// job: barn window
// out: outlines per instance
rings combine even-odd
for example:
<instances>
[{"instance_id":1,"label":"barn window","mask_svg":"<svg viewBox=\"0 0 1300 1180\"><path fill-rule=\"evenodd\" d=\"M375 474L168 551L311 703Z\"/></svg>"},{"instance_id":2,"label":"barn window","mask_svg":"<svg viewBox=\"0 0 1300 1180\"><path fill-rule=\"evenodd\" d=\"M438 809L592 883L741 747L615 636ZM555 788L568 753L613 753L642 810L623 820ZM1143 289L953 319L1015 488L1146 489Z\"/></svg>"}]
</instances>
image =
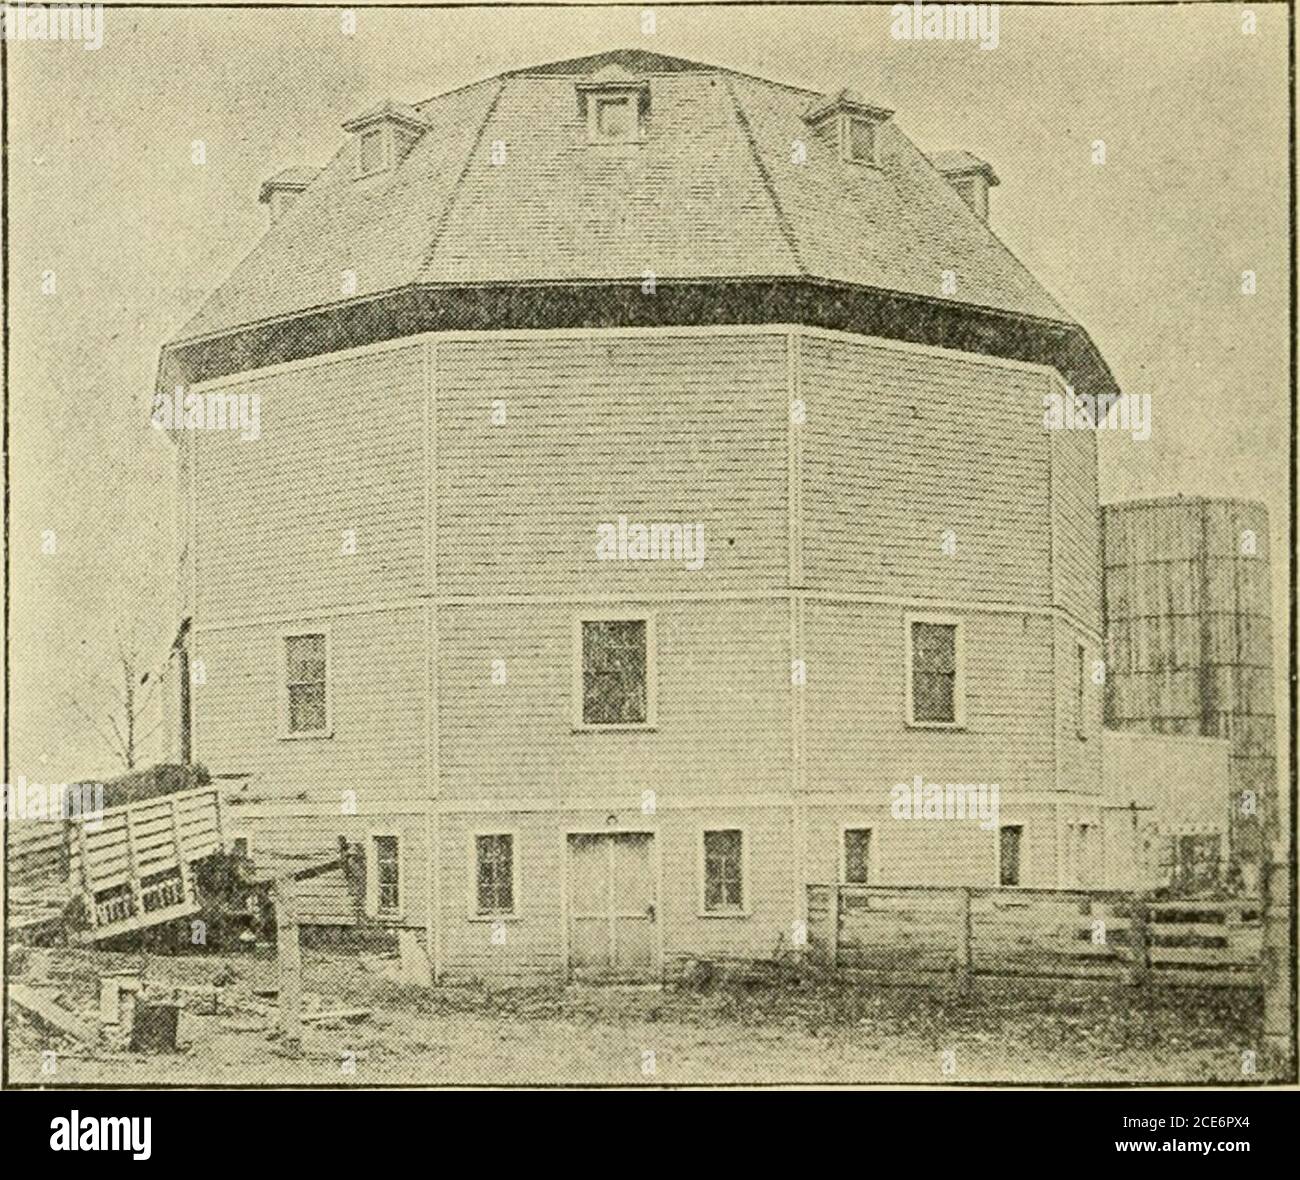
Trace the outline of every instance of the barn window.
<instances>
[{"instance_id":1,"label":"barn window","mask_svg":"<svg viewBox=\"0 0 1300 1180\"><path fill-rule=\"evenodd\" d=\"M478 916L509 916L515 913L516 891L514 836L509 833L488 833L474 836L475 862L475 909Z\"/></svg>"},{"instance_id":2,"label":"barn window","mask_svg":"<svg viewBox=\"0 0 1300 1180\"><path fill-rule=\"evenodd\" d=\"M871 844L872 832L870 828L846 828L843 833L843 882L849 884L869 884L871 877Z\"/></svg>"},{"instance_id":3,"label":"barn window","mask_svg":"<svg viewBox=\"0 0 1300 1180\"><path fill-rule=\"evenodd\" d=\"M372 912L380 916L398 914L401 906L399 837L394 834L377 834L372 837L372 860L373 866L371 877Z\"/></svg>"},{"instance_id":4,"label":"barn window","mask_svg":"<svg viewBox=\"0 0 1300 1180\"><path fill-rule=\"evenodd\" d=\"M647 727L653 723L652 620L643 617L589 619L579 620L578 659L580 682L578 686L579 710L575 721L580 728Z\"/></svg>"},{"instance_id":5,"label":"barn window","mask_svg":"<svg viewBox=\"0 0 1300 1180\"><path fill-rule=\"evenodd\" d=\"M283 652L282 736L294 737L327 735L329 731L328 658L328 640L325 631L287 634L283 636Z\"/></svg>"},{"instance_id":6,"label":"barn window","mask_svg":"<svg viewBox=\"0 0 1300 1180\"><path fill-rule=\"evenodd\" d=\"M920 726L956 726L962 723L961 623L955 619L931 617L908 616L906 633L907 655L907 693L908 723Z\"/></svg>"},{"instance_id":7,"label":"barn window","mask_svg":"<svg viewBox=\"0 0 1300 1180\"><path fill-rule=\"evenodd\" d=\"M703 834L703 909L705 913L743 913L745 901L744 866L744 836L740 829L707 830Z\"/></svg>"},{"instance_id":8,"label":"barn window","mask_svg":"<svg viewBox=\"0 0 1300 1180\"><path fill-rule=\"evenodd\" d=\"M1021 882L1021 858L1023 829L1022 825L1004 825L999 828L998 863L998 880L1000 886L1019 886Z\"/></svg>"}]
</instances>

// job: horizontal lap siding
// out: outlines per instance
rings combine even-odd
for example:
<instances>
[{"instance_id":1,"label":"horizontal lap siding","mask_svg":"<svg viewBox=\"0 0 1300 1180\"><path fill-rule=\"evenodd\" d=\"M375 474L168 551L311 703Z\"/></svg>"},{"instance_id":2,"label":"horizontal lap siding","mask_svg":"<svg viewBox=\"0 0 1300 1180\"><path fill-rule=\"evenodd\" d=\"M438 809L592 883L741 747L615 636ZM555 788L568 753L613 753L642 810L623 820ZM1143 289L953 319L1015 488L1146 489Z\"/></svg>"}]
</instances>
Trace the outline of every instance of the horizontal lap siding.
<instances>
[{"instance_id":1,"label":"horizontal lap siding","mask_svg":"<svg viewBox=\"0 0 1300 1180\"><path fill-rule=\"evenodd\" d=\"M222 391L259 395L261 438L246 441L231 433L204 432L197 437L197 618L203 625L354 603L414 597L423 577L424 447L421 352L416 346L365 356L352 356L302 368L243 379L224 387ZM344 553L344 530L355 530L355 553Z\"/></svg>"},{"instance_id":2,"label":"horizontal lap siding","mask_svg":"<svg viewBox=\"0 0 1300 1180\"><path fill-rule=\"evenodd\" d=\"M574 628L583 608L557 605L443 606L438 609L439 743L440 796L445 800L535 798L541 801L583 797L639 808L643 791L653 790L662 798L715 794L758 794L789 790L789 608L776 601L644 603L655 618L658 722L653 732L574 732ZM505 660L506 684L492 683L492 660Z\"/></svg>"},{"instance_id":3,"label":"horizontal lap siding","mask_svg":"<svg viewBox=\"0 0 1300 1180\"><path fill-rule=\"evenodd\" d=\"M805 640L808 665L806 696L808 790L856 793L867 805L888 802L891 787L920 773L926 780L998 783L1002 790L1051 790L1056 785L1052 725L1052 621L1036 615L963 613L966 727L959 731L915 729L905 725L906 681L903 608L811 600L806 607Z\"/></svg>"},{"instance_id":4,"label":"horizontal lap siding","mask_svg":"<svg viewBox=\"0 0 1300 1180\"><path fill-rule=\"evenodd\" d=\"M1045 604L1049 599L1049 451L1042 424L1042 373L852 341L802 336L799 392L808 413L801 431L805 569L808 586L893 596ZM948 555L940 545L947 529L956 534L956 555Z\"/></svg>"},{"instance_id":5,"label":"horizontal lap siding","mask_svg":"<svg viewBox=\"0 0 1300 1180\"><path fill-rule=\"evenodd\" d=\"M663 902L666 908L665 967L671 973L687 959L715 957L721 959L771 958L780 945L788 950L801 901L796 884L795 839L790 809L769 807L752 809L717 808L665 816L663 839L665 861ZM699 917L701 878L699 863L700 832L705 828L741 827L745 832L747 914L743 917Z\"/></svg>"},{"instance_id":6,"label":"horizontal lap siding","mask_svg":"<svg viewBox=\"0 0 1300 1180\"><path fill-rule=\"evenodd\" d=\"M227 841L242 836L250 837L250 857L260 874L278 875L332 860L338 855L338 838L343 835L351 845L362 844L367 860L374 855L369 833L379 831L399 836L399 881L400 914L384 918L384 924L424 929L427 920L430 859L425 817L405 815L271 816L245 813L239 806L228 809L225 825ZM357 906L341 869L295 883L294 894L299 920L305 924L351 926L357 923ZM364 907L364 891L359 902Z\"/></svg>"},{"instance_id":7,"label":"horizontal lap siding","mask_svg":"<svg viewBox=\"0 0 1300 1180\"><path fill-rule=\"evenodd\" d=\"M532 339L441 342L436 346L437 560L441 594L528 592L602 594L733 589L780 584L786 564L786 377L784 337L752 334L732 336ZM616 523L621 514L634 523L703 523L706 553L702 570L686 571L680 562L596 560L597 524ZM491 425L492 402L505 402L506 424Z\"/></svg>"},{"instance_id":8,"label":"horizontal lap siding","mask_svg":"<svg viewBox=\"0 0 1300 1180\"><path fill-rule=\"evenodd\" d=\"M655 918L662 929L664 966L669 973L691 958L769 958L781 937L788 946L798 898L794 874L790 809L777 807L662 810L648 817L635 808L612 810L617 822L609 825L605 812L505 812L441 815L439 841L443 962L449 976L488 979L497 982L525 981L543 975L560 976L565 972L564 903L568 831L652 831L663 874ZM749 913L742 917L700 917L699 833L705 827L745 829ZM499 921L470 919L472 877L471 843L473 832L513 832L519 865L518 918ZM493 942L494 924L504 932L504 941Z\"/></svg>"},{"instance_id":9,"label":"horizontal lap siding","mask_svg":"<svg viewBox=\"0 0 1300 1180\"><path fill-rule=\"evenodd\" d=\"M1101 734L1105 687L1094 682L1094 662L1104 659L1104 652L1097 639L1068 622L1058 620L1053 623L1055 640L1056 691L1059 704L1056 721L1060 789L1101 796L1102 789ZM1077 700L1077 652L1079 643L1083 645L1084 663L1082 739L1078 723Z\"/></svg>"},{"instance_id":10,"label":"horizontal lap siding","mask_svg":"<svg viewBox=\"0 0 1300 1180\"><path fill-rule=\"evenodd\" d=\"M540 975L559 976L563 971L560 917L562 860L557 817L551 814L502 812L485 814L439 816L440 932L444 969L453 978L479 978L502 982L525 981ZM515 837L514 850L518 871L517 918L499 921L505 940L493 942L497 921L470 919L474 884L471 841L474 833L511 832Z\"/></svg>"},{"instance_id":11,"label":"horizontal lap siding","mask_svg":"<svg viewBox=\"0 0 1300 1180\"><path fill-rule=\"evenodd\" d=\"M842 826L871 826L870 856L873 865L871 885L948 885L991 886L996 884L996 832L969 820L898 819L892 815L889 805L855 805L809 803L806 822L808 880L814 884L842 880ZM998 822L1024 824L1021 885L1055 888L1055 809L1043 804L1017 804L1014 794L1003 794L999 799Z\"/></svg>"},{"instance_id":12,"label":"horizontal lap siding","mask_svg":"<svg viewBox=\"0 0 1300 1180\"><path fill-rule=\"evenodd\" d=\"M356 791L358 811L378 811L386 800L422 800L428 796L424 741L428 717L423 611L415 609L300 621L304 631L321 624L329 629L329 683L333 738L285 739L279 737L279 627L259 625L212 632L197 636L195 657L204 663L205 683L194 688L196 760L218 773L257 773L249 792L275 800L302 799L329 805L340 804L342 790Z\"/></svg>"},{"instance_id":13,"label":"horizontal lap siding","mask_svg":"<svg viewBox=\"0 0 1300 1180\"><path fill-rule=\"evenodd\" d=\"M1092 431L1052 431L1054 536L1053 569L1055 583L1053 600L1095 631L1101 631L1102 560L1101 551L1101 520L1098 491L1097 438Z\"/></svg>"}]
</instances>

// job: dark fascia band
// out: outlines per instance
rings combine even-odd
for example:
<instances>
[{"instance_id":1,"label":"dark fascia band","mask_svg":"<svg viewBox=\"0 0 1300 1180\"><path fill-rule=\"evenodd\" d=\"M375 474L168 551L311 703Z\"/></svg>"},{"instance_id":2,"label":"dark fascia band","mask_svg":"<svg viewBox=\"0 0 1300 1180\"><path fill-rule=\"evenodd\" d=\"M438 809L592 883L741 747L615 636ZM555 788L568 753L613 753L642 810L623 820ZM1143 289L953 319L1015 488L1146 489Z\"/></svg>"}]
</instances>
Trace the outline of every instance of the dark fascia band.
<instances>
[{"instance_id":1,"label":"dark fascia band","mask_svg":"<svg viewBox=\"0 0 1300 1180\"><path fill-rule=\"evenodd\" d=\"M787 323L873 336L1051 366L1082 394L1117 393L1113 376L1086 332L1078 325L912 295L811 279L776 278L709 282L659 281L654 294L644 294L639 280L620 283L553 284L415 285L368 299L325 307L288 318L240 328L209 338L173 343L162 350L159 390L427 332L483 330L691 326Z\"/></svg>"}]
</instances>

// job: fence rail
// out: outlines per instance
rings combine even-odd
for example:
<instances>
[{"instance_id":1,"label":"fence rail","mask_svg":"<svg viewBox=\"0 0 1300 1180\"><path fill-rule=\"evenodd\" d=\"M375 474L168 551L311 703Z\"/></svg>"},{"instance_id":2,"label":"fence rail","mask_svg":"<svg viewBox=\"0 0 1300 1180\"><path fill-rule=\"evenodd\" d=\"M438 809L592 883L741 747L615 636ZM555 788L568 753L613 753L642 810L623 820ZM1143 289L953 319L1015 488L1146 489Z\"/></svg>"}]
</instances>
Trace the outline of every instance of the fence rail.
<instances>
[{"instance_id":1,"label":"fence rail","mask_svg":"<svg viewBox=\"0 0 1300 1180\"><path fill-rule=\"evenodd\" d=\"M1111 890L1067 890L813 884L807 888L809 948L829 964L904 983L948 977L963 988L975 977L1070 978L1185 984L1258 985L1263 937L1259 899L1157 901L1139 893Z\"/></svg>"}]
</instances>

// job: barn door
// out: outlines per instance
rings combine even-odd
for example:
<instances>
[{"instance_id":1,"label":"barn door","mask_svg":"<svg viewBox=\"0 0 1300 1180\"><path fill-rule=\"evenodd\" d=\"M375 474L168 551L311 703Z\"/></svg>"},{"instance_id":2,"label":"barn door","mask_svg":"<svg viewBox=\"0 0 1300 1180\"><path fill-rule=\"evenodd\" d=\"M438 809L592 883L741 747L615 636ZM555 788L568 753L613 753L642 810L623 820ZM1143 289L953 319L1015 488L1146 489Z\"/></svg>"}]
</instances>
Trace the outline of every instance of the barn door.
<instances>
[{"instance_id":1,"label":"barn door","mask_svg":"<svg viewBox=\"0 0 1300 1180\"><path fill-rule=\"evenodd\" d=\"M569 836L569 863L570 967L576 979L635 981L651 979L657 974L657 900L653 854L653 836L648 833L600 833Z\"/></svg>"}]
</instances>

